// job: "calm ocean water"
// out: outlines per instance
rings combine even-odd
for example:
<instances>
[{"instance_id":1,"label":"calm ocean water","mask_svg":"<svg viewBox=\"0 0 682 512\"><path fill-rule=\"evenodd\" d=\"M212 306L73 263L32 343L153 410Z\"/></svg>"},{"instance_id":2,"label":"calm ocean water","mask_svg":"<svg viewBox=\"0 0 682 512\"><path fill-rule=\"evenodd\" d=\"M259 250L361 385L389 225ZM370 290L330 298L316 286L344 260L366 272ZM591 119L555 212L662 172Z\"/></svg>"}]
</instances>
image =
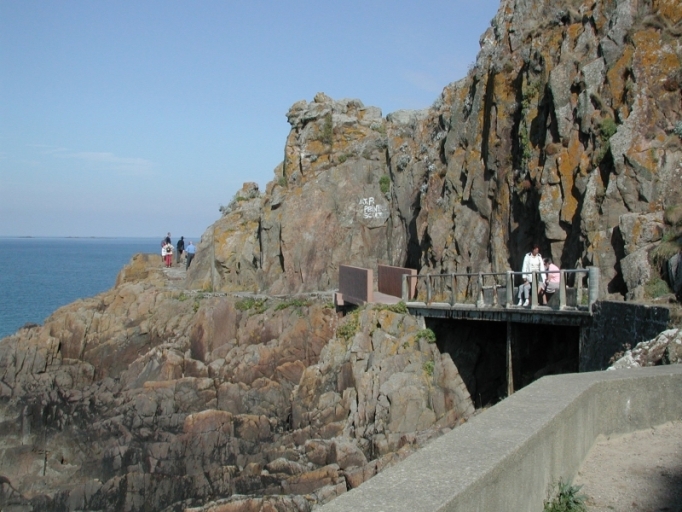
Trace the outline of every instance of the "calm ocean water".
<instances>
[{"instance_id":1,"label":"calm ocean water","mask_svg":"<svg viewBox=\"0 0 682 512\"><path fill-rule=\"evenodd\" d=\"M14 332L27 323L42 324L46 318L58 308L79 299L93 296L112 287L119 271L137 253L149 253L160 254L160 238L2 238L0 241L4 266L0 278L0 339Z\"/></svg>"}]
</instances>

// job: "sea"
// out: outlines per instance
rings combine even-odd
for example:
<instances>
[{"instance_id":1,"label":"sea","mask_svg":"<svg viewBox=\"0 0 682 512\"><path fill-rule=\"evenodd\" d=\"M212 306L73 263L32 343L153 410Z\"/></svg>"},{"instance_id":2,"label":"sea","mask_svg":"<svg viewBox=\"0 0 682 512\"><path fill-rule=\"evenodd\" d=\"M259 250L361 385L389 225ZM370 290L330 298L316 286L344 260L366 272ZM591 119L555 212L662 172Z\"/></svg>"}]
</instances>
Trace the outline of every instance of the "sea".
<instances>
[{"instance_id":1,"label":"sea","mask_svg":"<svg viewBox=\"0 0 682 512\"><path fill-rule=\"evenodd\" d=\"M0 237L0 251L3 265L0 271L0 340L28 324L43 324L46 318L57 309L78 299L90 297L112 288L119 272L137 252L159 254L159 264L161 264L160 247L161 238L24 238Z\"/></svg>"}]
</instances>

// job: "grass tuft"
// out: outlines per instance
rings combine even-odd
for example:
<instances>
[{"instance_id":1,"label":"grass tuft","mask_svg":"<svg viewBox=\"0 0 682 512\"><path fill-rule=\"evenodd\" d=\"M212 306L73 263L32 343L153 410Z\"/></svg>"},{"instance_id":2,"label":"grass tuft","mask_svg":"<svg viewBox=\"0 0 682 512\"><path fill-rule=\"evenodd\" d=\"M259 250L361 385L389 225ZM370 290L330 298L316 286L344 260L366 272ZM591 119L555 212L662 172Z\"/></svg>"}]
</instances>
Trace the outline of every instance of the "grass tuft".
<instances>
[{"instance_id":1,"label":"grass tuft","mask_svg":"<svg viewBox=\"0 0 682 512\"><path fill-rule=\"evenodd\" d=\"M235 303L235 308L240 311L248 311L253 310L254 313L259 314L264 312L266 308L267 299L258 299L249 297L244 299L240 300Z\"/></svg>"},{"instance_id":2,"label":"grass tuft","mask_svg":"<svg viewBox=\"0 0 682 512\"><path fill-rule=\"evenodd\" d=\"M671 292L666 282L658 276L654 276L646 283L644 287L645 293L648 297L655 299L667 294Z\"/></svg>"},{"instance_id":3,"label":"grass tuft","mask_svg":"<svg viewBox=\"0 0 682 512\"><path fill-rule=\"evenodd\" d=\"M390 185L391 181L389 176L387 175L382 175L379 181L380 188L382 193L387 195L390 190Z\"/></svg>"},{"instance_id":4,"label":"grass tuft","mask_svg":"<svg viewBox=\"0 0 682 512\"><path fill-rule=\"evenodd\" d=\"M298 308L307 307L311 305L311 303L309 300L301 299L290 299L281 303L276 306L275 311L280 311L289 308L293 307Z\"/></svg>"},{"instance_id":5,"label":"grass tuft","mask_svg":"<svg viewBox=\"0 0 682 512\"><path fill-rule=\"evenodd\" d=\"M377 311L389 311L394 313L403 314L408 314L408 310L407 307L403 301L401 301L396 304L386 305L388 304L383 304L376 307Z\"/></svg>"},{"instance_id":6,"label":"grass tuft","mask_svg":"<svg viewBox=\"0 0 682 512\"><path fill-rule=\"evenodd\" d=\"M426 328L418 331L416 334L417 339L424 338L427 342L432 344L436 342L436 336L434 332L430 328Z\"/></svg>"},{"instance_id":7,"label":"grass tuft","mask_svg":"<svg viewBox=\"0 0 682 512\"><path fill-rule=\"evenodd\" d=\"M575 486L563 481L560 479L557 485L557 491L554 497L550 498L544 502L543 512L588 512L585 503L587 497L579 492L582 486Z\"/></svg>"},{"instance_id":8,"label":"grass tuft","mask_svg":"<svg viewBox=\"0 0 682 512\"><path fill-rule=\"evenodd\" d=\"M353 337L357 332L359 328L359 310L356 310L346 317L346 322L339 326L337 331L337 335L347 341Z\"/></svg>"}]
</instances>

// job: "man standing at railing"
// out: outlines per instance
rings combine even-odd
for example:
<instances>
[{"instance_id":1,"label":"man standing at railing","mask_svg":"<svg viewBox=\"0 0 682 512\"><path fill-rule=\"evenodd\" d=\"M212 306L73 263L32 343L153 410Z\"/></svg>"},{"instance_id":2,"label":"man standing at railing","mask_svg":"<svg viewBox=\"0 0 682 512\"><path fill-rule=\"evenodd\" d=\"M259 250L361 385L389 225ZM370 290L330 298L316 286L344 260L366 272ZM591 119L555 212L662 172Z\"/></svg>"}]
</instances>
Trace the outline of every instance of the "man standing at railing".
<instances>
[{"instance_id":1,"label":"man standing at railing","mask_svg":"<svg viewBox=\"0 0 682 512\"><path fill-rule=\"evenodd\" d=\"M542 256L539 253L539 246L534 244L531 252L527 253L524 259L522 268L523 276L523 282L518 291L518 306L528 306L530 302L531 285L534 272L544 272L545 270ZM544 284L545 274L540 274L540 279Z\"/></svg>"}]
</instances>

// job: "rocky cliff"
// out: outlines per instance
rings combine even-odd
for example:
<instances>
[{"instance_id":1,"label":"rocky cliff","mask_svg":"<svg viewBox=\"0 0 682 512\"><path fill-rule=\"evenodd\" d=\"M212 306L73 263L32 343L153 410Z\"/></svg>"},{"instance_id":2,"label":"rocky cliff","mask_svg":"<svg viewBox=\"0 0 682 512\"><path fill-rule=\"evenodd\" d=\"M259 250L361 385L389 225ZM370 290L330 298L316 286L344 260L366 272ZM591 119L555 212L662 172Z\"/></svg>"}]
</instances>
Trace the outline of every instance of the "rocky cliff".
<instances>
[{"instance_id":1,"label":"rocky cliff","mask_svg":"<svg viewBox=\"0 0 682 512\"><path fill-rule=\"evenodd\" d=\"M29 326L0 342L0 507L4 510L186 510L307 510L363 482L385 467L400 460L432 438L464 421L474 411L468 392L449 355L442 355L414 319L397 308L367 308L340 321L328 298L244 298L186 290L169 280L158 266L158 257L139 255L121 273L115 288L94 298L78 301L55 312L42 326Z\"/></svg>"},{"instance_id":2,"label":"rocky cliff","mask_svg":"<svg viewBox=\"0 0 682 512\"><path fill-rule=\"evenodd\" d=\"M293 105L287 116L292 128L285 146L285 158L264 192L246 183L203 236L194 262L184 282L158 268L158 257L137 256L120 274L115 289L57 310L42 326L29 326L0 342L0 508L16 510L202 510L206 511L307 510L355 486L473 414L472 401L453 361L429 342L433 335L400 308L366 307L340 320L329 302L342 263L375 268L378 262L412 267L423 273L515 270L533 241L563 267L600 266L605 294L636 298L653 274L651 253L669 226L682 225L663 210L682 201L682 41L682 5L676 0L570 1L504 0L481 41L481 52L467 77L446 87L430 109L383 114L357 100L334 100L322 94Z\"/></svg>"},{"instance_id":3,"label":"rocky cliff","mask_svg":"<svg viewBox=\"0 0 682 512\"><path fill-rule=\"evenodd\" d=\"M424 273L516 270L533 241L565 269L594 265L601 269L603 293L636 298L652 274L648 254L663 234L663 209L682 202L682 123L682 4L675 0L571 1L505 0L480 41L481 51L467 78L447 86L431 108L421 111L400 111L382 118L379 111L356 100L333 100L319 93L312 102L294 103L287 116L292 128L285 147L285 158L262 196L253 184L247 184L203 237L199 250L202 257L190 276L194 286L225 290L268 290L273 293L324 290L336 286L339 263L375 268L378 262L413 267Z\"/></svg>"}]
</instances>

